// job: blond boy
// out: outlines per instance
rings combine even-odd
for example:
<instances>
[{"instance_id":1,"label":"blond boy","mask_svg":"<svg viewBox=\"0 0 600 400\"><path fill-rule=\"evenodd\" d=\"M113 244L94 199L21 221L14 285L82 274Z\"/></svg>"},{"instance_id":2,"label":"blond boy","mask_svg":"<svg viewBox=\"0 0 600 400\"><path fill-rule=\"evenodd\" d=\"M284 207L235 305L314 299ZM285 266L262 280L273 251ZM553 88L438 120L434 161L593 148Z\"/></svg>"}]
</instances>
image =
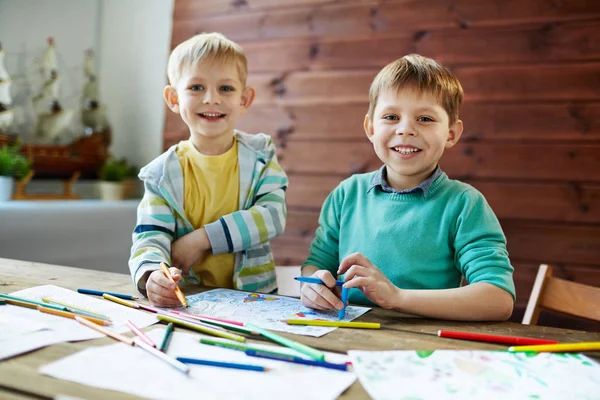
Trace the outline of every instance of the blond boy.
<instances>
[{"instance_id":1,"label":"blond boy","mask_svg":"<svg viewBox=\"0 0 600 400\"><path fill-rule=\"evenodd\" d=\"M418 55L408 55L384 67L375 78L370 89L370 106L364 122L364 129L378 157L385 164L378 171L353 176L340 184L329 196L323 206L315 239L312 243L309 256L303 266L302 275L320 277L326 285L304 284L301 290L302 301L307 306L319 309L342 309L342 304L335 290L335 274L346 274L344 287L349 288L349 302L363 304L375 304L385 308L428 317L456 320L507 320L511 315L515 297L513 270L508 257L505 238L498 221L482 194L470 185L449 178L437 165L444 151L457 143L464 128L459 116L463 95L461 84L448 70L432 60ZM460 288L463 275L469 284Z\"/></svg>"},{"instance_id":2,"label":"blond boy","mask_svg":"<svg viewBox=\"0 0 600 400\"><path fill-rule=\"evenodd\" d=\"M276 289L274 263L269 241L283 232L286 216L285 193L288 183L286 175L278 164L273 141L265 134L250 135L235 129L238 120L252 104L256 91L246 85L247 60L241 47L217 32L198 35L178 45L171 53L168 64L169 85L164 89L164 98L169 108L180 116L189 129L190 138L175 145L142 169L139 176L145 186L145 194L139 206L129 265L131 274L137 288L155 304L168 307L180 304L174 292L175 286L160 272L160 262L166 262L176 283L182 279L207 286L232 288L253 291L270 292Z\"/></svg>"}]
</instances>

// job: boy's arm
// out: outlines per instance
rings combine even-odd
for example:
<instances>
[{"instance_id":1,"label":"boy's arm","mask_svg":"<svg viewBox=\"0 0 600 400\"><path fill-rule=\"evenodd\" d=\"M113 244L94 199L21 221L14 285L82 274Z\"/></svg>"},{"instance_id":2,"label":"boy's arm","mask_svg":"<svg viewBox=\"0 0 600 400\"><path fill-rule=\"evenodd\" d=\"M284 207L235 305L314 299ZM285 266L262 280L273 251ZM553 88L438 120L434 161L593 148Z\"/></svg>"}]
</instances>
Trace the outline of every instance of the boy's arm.
<instances>
[{"instance_id":1,"label":"boy's arm","mask_svg":"<svg viewBox=\"0 0 600 400\"><path fill-rule=\"evenodd\" d=\"M132 235L133 243L129 263L130 272L137 289L141 294L146 294L145 284L148 276L155 270L160 269L160 263L164 262L171 265L170 257L171 243L174 237L175 223L175 216L166 201L154 187L145 182L144 195L137 209L137 223Z\"/></svg>"},{"instance_id":2,"label":"boy's arm","mask_svg":"<svg viewBox=\"0 0 600 400\"><path fill-rule=\"evenodd\" d=\"M200 246L207 244L206 239L208 239L208 249L212 249L212 254L233 253L248 249L262 243L267 242L282 234L285 227L287 212L285 200L285 195L288 185L288 179L285 173L278 163L275 153L275 146L269 137L267 153L272 156L260 161L265 163L260 176L257 186L250 190L255 190L253 196L255 200L253 206L246 210L241 210L224 216L212 223L208 224L197 233Z\"/></svg>"},{"instance_id":3,"label":"boy's arm","mask_svg":"<svg viewBox=\"0 0 600 400\"><path fill-rule=\"evenodd\" d=\"M323 204L319 218L319 225L316 231L315 236L311 244L308 257L301 268L302 276L310 276L315 272L322 269L330 272L335 278L339 263L339 248L340 210L343 199L343 191L339 185L326 199Z\"/></svg>"}]
</instances>

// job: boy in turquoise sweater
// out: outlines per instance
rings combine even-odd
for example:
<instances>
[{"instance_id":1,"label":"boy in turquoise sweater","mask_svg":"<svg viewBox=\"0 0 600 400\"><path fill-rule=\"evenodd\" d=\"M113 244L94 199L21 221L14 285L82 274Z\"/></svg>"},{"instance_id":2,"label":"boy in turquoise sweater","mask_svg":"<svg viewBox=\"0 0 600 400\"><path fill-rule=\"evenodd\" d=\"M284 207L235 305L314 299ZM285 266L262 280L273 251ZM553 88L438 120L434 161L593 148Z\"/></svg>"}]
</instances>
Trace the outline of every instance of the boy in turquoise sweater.
<instances>
[{"instance_id":1,"label":"boy in turquoise sweater","mask_svg":"<svg viewBox=\"0 0 600 400\"><path fill-rule=\"evenodd\" d=\"M311 244L310 255L302 267L302 275L319 277L325 284L302 284L301 295L303 305L318 309L342 309L343 305L335 286L335 275L344 274L344 287L349 289L348 301L352 303L372 305L427 317L455 320L507 320L512 313L515 297L513 270L508 257L505 238L497 218L481 193L469 185L449 178L440 168L438 163L444 151L457 143L463 130L462 121L458 119L463 93L460 83L448 70L433 60L417 55L408 55L382 68L370 87L370 105L363 127L377 155L384 164L379 171L352 176L341 183L328 197L323 205L315 238ZM462 276L469 285L460 287Z\"/></svg>"}]
</instances>

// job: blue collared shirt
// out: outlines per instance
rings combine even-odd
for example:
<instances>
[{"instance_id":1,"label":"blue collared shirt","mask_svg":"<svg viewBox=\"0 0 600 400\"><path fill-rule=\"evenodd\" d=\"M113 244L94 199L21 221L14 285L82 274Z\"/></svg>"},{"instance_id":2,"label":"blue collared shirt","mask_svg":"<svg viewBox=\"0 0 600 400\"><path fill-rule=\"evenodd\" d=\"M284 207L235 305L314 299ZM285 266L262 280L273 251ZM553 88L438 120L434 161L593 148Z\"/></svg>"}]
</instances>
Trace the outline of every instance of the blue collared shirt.
<instances>
[{"instance_id":1,"label":"blue collared shirt","mask_svg":"<svg viewBox=\"0 0 600 400\"><path fill-rule=\"evenodd\" d=\"M424 197L426 197L428 191L433 182L442 174L442 170L438 165L430 177L425 180L415 187L414 188L398 191L390 186L387 181L387 174L386 167L384 164L377 172L371 181L371 185L369 190L379 185L382 191L389 193L402 194L406 194L421 191Z\"/></svg>"}]
</instances>

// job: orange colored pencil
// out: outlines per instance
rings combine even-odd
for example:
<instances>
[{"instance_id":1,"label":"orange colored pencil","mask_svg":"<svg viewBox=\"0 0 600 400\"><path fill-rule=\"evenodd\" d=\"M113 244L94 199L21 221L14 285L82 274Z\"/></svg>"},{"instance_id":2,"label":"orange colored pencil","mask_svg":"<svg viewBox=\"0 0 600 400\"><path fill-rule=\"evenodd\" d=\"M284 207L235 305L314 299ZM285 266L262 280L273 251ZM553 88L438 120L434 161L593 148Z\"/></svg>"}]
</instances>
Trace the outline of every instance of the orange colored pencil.
<instances>
[{"instance_id":1,"label":"orange colored pencil","mask_svg":"<svg viewBox=\"0 0 600 400\"><path fill-rule=\"evenodd\" d=\"M24 302L22 301L5 298L3 300L8 304L18 306L34 309L37 309L38 306L36 304L32 303Z\"/></svg>"},{"instance_id":2,"label":"orange colored pencil","mask_svg":"<svg viewBox=\"0 0 600 400\"><path fill-rule=\"evenodd\" d=\"M160 267L163 273L171 282L175 284L175 293L181 303L183 307L187 308L188 304L184 294L175 282L168 268L164 262L161 262Z\"/></svg>"},{"instance_id":3,"label":"orange colored pencil","mask_svg":"<svg viewBox=\"0 0 600 400\"><path fill-rule=\"evenodd\" d=\"M98 318L83 315L79 315L71 312L57 310L41 306L37 306L37 309L41 312L54 315L68 318L75 319L76 315L81 317L97 324L104 325L109 325L112 323L109 321Z\"/></svg>"},{"instance_id":4,"label":"orange colored pencil","mask_svg":"<svg viewBox=\"0 0 600 400\"><path fill-rule=\"evenodd\" d=\"M80 316L76 316L75 318L78 322L107 336L132 346L134 345L133 339L118 333L112 330L99 325L84 318Z\"/></svg>"}]
</instances>

